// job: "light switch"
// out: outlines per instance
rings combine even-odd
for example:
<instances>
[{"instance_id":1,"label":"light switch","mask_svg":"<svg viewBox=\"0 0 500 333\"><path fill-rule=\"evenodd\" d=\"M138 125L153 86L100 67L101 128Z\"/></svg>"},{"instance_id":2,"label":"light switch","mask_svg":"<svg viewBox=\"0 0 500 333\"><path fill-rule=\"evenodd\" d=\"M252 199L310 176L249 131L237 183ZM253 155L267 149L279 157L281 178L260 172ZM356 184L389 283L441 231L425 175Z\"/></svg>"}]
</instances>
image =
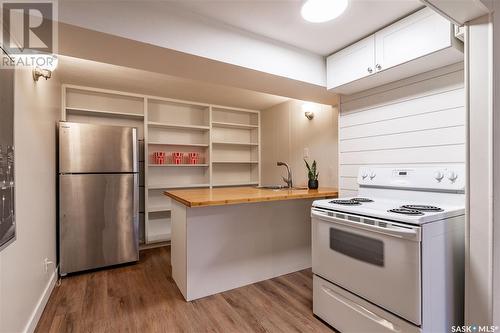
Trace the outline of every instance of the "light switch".
<instances>
[{"instance_id":1,"label":"light switch","mask_svg":"<svg viewBox=\"0 0 500 333\"><path fill-rule=\"evenodd\" d=\"M304 147L303 156L305 159L309 158L309 148L306 147L305 149Z\"/></svg>"}]
</instances>

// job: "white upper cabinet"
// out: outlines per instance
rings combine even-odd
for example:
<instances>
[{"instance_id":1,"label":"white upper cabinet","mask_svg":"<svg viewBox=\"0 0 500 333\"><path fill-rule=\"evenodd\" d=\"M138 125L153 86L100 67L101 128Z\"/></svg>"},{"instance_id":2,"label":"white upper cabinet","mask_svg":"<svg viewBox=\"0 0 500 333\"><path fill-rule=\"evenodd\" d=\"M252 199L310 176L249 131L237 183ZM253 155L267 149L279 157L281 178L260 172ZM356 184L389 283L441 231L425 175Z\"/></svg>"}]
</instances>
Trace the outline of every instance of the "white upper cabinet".
<instances>
[{"instance_id":1,"label":"white upper cabinet","mask_svg":"<svg viewBox=\"0 0 500 333\"><path fill-rule=\"evenodd\" d=\"M377 68L382 69L387 69L451 46L450 23L445 19L428 8L424 8L416 13L390 26L375 33L375 55Z\"/></svg>"},{"instance_id":2,"label":"white upper cabinet","mask_svg":"<svg viewBox=\"0 0 500 333\"><path fill-rule=\"evenodd\" d=\"M453 25L448 21L427 7L342 50L332 55L327 58L327 88L337 93L350 94L408 77L447 65L463 61L463 44L455 38Z\"/></svg>"},{"instance_id":3,"label":"white upper cabinet","mask_svg":"<svg viewBox=\"0 0 500 333\"><path fill-rule=\"evenodd\" d=\"M330 68L335 69L335 75L328 75L327 80L328 87L333 87L340 86L349 82L362 78L375 72L375 37L372 35L350 46L327 58L327 67Z\"/></svg>"}]
</instances>

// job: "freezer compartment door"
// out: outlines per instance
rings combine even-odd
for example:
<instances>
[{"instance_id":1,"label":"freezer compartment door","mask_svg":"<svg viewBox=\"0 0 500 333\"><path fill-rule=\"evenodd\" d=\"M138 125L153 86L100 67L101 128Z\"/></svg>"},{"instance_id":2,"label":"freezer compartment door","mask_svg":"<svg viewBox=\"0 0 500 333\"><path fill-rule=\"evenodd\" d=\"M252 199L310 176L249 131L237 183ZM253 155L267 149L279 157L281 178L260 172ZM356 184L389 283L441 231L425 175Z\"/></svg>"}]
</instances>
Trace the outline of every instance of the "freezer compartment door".
<instances>
[{"instance_id":1,"label":"freezer compartment door","mask_svg":"<svg viewBox=\"0 0 500 333\"><path fill-rule=\"evenodd\" d=\"M138 142L137 141L137 130L134 128L115 126L106 126L89 124L65 122L59 123L59 173L105 173L138 172L137 155Z\"/></svg>"},{"instance_id":2,"label":"freezer compartment door","mask_svg":"<svg viewBox=\"0 0 500 333\"><path fill-rule=\"evenodd\" d=\"M69 273L139 260L138 223L138 174L88 174L86 175L60 175L59 243L60 251L60 271L62 275Z\"/></svg>"}]
</instances>

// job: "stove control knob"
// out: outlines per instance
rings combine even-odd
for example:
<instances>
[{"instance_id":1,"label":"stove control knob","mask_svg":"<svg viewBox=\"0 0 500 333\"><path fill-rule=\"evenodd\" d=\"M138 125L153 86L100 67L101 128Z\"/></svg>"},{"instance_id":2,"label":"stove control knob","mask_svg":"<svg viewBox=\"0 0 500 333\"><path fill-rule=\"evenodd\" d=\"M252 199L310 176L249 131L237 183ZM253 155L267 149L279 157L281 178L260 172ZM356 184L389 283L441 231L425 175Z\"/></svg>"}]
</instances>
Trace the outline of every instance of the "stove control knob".
<instances>
[{"instance_id":1,"label":"stove control knob","mask_svg":"<svg viewBox=\"0 0 500 333\"><path fill-rule=\"evenodd\" d=\"M376 177L376 173L373 171L371 171L370 175L370 179L374 179Z\"/></svg>"},{"instance_id":2,"label":"stove control knob","mask_svg":"<svg viewBox=\"0 0 500 333\"><path fill-rule=\"evenodd\" d=\"M457 180L458 176L456 172L454 171L450 171L447 173L447 177L451 182L455 182Z\"/></svg>"},{"instance_id":3,"label":"stove control knob","mask_svg":"<svg viewBox=\"0 0 500 333\"><path fill-rule=\"evenodd\" d=\"M368 176L368 174L366 170L362 171L362 172L361 176L363 180L367 178Z\"/></svg>"},{"instance_id":4,"label":"stove control knob","mask_svg":"<svg viewBox=\"0 0 500 333\"><path fill-rule=\"evenodd\" d=\"M434 175L434 178L437 180L435 181L441 182L444 177L444 173L441 171L436 171Z\"/></svg>"}]
</instances>

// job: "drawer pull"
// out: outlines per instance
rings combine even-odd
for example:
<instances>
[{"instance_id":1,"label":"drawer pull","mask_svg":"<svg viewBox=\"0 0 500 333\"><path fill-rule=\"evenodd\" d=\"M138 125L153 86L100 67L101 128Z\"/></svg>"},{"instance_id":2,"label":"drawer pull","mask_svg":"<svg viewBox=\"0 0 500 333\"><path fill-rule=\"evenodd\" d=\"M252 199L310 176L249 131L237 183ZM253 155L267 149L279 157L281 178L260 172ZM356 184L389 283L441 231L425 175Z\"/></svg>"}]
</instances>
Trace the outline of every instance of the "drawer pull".
<instances>
[{"instance_id":1,"label":"drawer pull","mask_svg":"<svg viewBox=\"0 0 500 333\"><path fill-rule=\"evenodd\" d=\"M327 286L322 285L322 290L331 297L335 299L358 313L363 316L394 332L402 332L400 328L385 319L380 317L374 313L365 308L358 304L354 303L351 301L336 293Z\"/></svg>"}]
</instances>

